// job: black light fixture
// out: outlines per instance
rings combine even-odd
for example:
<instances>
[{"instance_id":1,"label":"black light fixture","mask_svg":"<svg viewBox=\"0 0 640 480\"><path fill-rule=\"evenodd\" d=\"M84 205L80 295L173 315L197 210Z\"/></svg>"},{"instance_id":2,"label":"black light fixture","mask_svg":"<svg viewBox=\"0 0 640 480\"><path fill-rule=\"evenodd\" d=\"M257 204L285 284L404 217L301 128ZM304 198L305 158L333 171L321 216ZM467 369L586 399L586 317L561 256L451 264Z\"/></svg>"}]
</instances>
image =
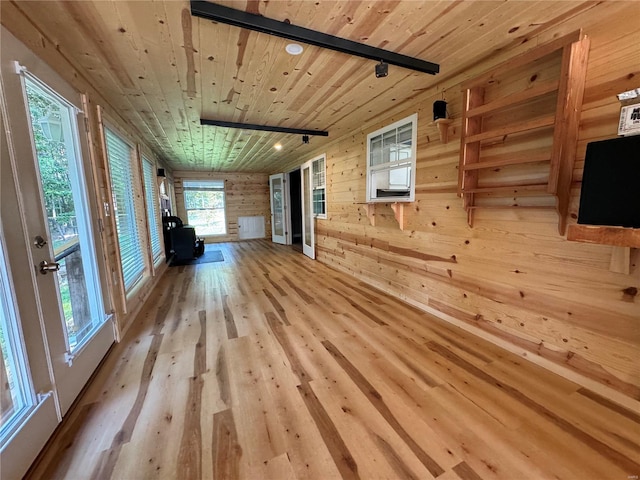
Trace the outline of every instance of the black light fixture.
<instances>
[{"instance_id":1,"label":"black light fixture","mask_svg":"<svg viewBox=\"0 0 640 480\"><path fill-rule=\"evenodd\" d=\"M293 134L298 134L312 136L327 136L330 134L326 131L291 128L286 127L262 125L245 123L232 122L200 118L200 125L205 125L239 129L248 130L268 131L273 132Z\"/></svg>"},{"instance_id":2,"label":"black light fixture","mask_svg":"<svg viewBox=\"0 0 640 480\"><path fill-rule=\"evenodd\" d=\"M381 60L380 63L375 65L375 74L376 78L386 77L388 74L388 64Z\"/></svg>"},{"instance_id":3,"label":"black light fixture","mask_svg":"<svg viewBox=\"0 0 640 480\"><path fill-rule=\"evenodd\" d=\"M435 121L439 119L447 119L447 102L443 100L438 100L433 103L433 120Z\"/></svg>"},{"instance_id":4,"label":"black light fixture","mask_svg":"<svg viewBox=\"0 0 640 480\"><path fill-rule=\"evenodd\" d=\"M305 144L309 144L309 135L303 135L302 138L302 143Z\"/></svg>"}]
</instances>

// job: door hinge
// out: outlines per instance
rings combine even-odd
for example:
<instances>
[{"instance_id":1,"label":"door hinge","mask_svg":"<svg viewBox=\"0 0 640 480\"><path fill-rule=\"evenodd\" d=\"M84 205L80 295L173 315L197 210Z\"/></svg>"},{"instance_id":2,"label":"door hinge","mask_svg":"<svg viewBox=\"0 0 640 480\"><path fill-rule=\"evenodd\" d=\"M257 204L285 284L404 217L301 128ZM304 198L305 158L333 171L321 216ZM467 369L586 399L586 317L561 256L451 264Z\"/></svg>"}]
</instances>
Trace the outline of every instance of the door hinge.
<instances>
[{"instance_id":1,"label":"door hinge","mask_svg":"<svg viewBox=\"0 0 640 480\"><path fill-rule=\"evenodd\" d=\"M37 393L37 399L38 403L42 403L43 402L48 398L53 395L53 390L48 390L50 391L42 391Z\"/></svg>"},{"instance_id":2,"label":"door hinge","mask_svg":"<svg viewBox=\"0 0 640 480\"><path fill-rule=\"evenodd\" d=\"M102 218L98 218L98 228L100 232L104 232L104 222Z\"/></svg>"},{"instance_id":3,"label":"door hinge","mask_svg":"<svg viewBox=\"0 0 640 480\"><path fill-rule=\"evenodd\" d=\"M65 360L65 361L70 368L73 364L73 360L75 359L75 354L74 354L70 352L65 352L64 356Z\"/></svg>"},{"instance_id":4,"label":"door hinge","mask_svg":"<svg viewBox=\"0 0 640 480\"><path fill-rule=\"evenodd\" d=\"M19 75L24 74L28 71L26 67L22 65L17 61L12 62L14 63L15 73Z\"/></svg>"}]
</instances>

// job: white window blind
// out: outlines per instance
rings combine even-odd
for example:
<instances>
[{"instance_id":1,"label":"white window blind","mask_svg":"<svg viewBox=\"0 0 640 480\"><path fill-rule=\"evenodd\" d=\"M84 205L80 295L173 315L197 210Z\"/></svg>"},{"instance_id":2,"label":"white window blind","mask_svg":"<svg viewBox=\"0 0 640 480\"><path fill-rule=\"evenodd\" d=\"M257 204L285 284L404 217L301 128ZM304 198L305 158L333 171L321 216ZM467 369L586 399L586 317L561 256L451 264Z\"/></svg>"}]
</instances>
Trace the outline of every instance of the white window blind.
<instances>
[{"instance_id":1,"label":"white window blind","mask_svg":"<svg viewBox=\"0 0 640 480\"><path fill-rule=\"evenodd\" d=\"M162 251L161 246L160 235L158 225L158 218L159 214L158 199L157 185L155 181L154 164L143 156L143 170L145 191L146 203L148 215L150 239L153 258L155 260L159 257Z\"/></svg>"},{"instance_id":2,"label":"white window blind","mask_svg":"<svg viewBox=\"0 0 640 480\"><path fill-rule=\"evenodd\" d=\"M134 193L134 181L132 163L134 153L132 148L116 134L109 129L105 129L105 135L112 188L113 212L115 218L125 291L129 291L132 286L140 279L144 270L144 260L135 216Z\"/></svg>"}]
</instances>

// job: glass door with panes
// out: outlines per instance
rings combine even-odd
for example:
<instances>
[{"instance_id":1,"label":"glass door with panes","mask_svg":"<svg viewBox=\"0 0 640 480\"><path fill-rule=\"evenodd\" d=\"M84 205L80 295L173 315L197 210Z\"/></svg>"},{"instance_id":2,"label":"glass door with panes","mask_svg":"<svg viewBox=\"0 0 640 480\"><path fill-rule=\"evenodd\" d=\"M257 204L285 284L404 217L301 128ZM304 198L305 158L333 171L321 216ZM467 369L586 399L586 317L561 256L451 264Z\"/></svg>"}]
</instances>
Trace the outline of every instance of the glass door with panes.
<instances>
[{"instance_id":1,"label":"glass door with panes","mask_svg":"<svg viewBox=\"0 0 640 480\"><path fill-rule=\"evenodd\" d=\"M272 234L272 240L274 243L287 244L286 213L286 198L284 186L285 184L285 174L280 174L270 175L271 218Z\"/></svg>"},{"instance_id":2,"label":"glass door with panes","mask_svg":"<svg viewBox=\"0 0 640 480\"><path fill-rule=\"evenodd\" d=\"M11 229L22 232L22 239L15 235L8 240L7 251L25 259L25 263L11 265L13 275L7 275L7 284L23 282L25 274L31 277L32 290L16 286L13 291L16 308L11 312L11 302L5 299L6 311L3 329L11 330L12 339L26 329L34 329L30 322L38 322L42 335L46 360L32 361L28 354L21 360L19 349L7 341L2 355L15 360L5 363L7 375L17 378L19 372L25 373L23 390L34 405L50 397L54 399L58 420L64 415L80 392L114 340L113 327L105 312L98 261L97 223L90 213L96 211L95 196L90 191L92 177L86 149L88 144L84 127L81 96L20 43L2 30L2 57L3 117L10 133L10 149L3 150L3 185L6 173L13 178L16 200L16 210L11 220ZM29 377L44 376L38 370L47 371L49 387L34 386L28 393ZM8 229L3 197L3 232ZM38 312L35 316L23 314L29 311ZM5 446L12 443L5 438ZM18 395L14 404L20 404ZM18 328L7 328L15 324Z\"/></svg>"}]
</instances>

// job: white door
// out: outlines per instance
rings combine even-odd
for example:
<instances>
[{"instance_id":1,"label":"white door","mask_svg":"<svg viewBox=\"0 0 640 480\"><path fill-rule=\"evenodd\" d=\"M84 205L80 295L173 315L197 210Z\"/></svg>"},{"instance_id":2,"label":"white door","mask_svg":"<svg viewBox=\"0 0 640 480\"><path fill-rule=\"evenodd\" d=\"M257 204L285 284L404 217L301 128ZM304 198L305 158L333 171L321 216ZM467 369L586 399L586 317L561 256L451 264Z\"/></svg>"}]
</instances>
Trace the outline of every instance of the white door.
<instances>
[{"instance_id":1,"label":"white door","mask_svg":"<svg viewBox=\"0 0 640 480\"><path fill-rule=\"evenodd\" d=\"M86 132L78 126L84 126L81 96L48 67L6 31L2 28L2 110L10 147L2 150L2 171L3 187L6 175L14 181L15 208L9 220L5 207L3 191L2 220L3 233L10 228L22 234L7 236L7 249L11 254L11 274L7 274L7 282L14 285L16 323L24 336L37 324L41 329L45 360L30 358L29 340L26 344L27 354L23 365L15 369L24 372L27 384L32 383L32 399L37 406L51 396L54 402L57 421L65 414L113 342L114 334L112 323L107 321L98 264L100 243L96 241L97 221L90 215L97 210L87 147ZM2 446L2 457L15 450L14 439L5 440ZM28 418L17 430L34 429L33 423ZM48 376L48 385L37 385L35 379ZM25 259L24 263L18 263L12 258L14 254ZM21 288L27 278L33 288ZM31 453L22 451L20 455L26 458ZM37 312L34 317L23 312ZM2 477L6 474L3 461Z\"/></svg>"},{"instance_id":2,"label":"white door","mask_svg":"<svg viewBox=\"0 0 640 480\"><path fill-rule=\"evenodd\" d=\"M274 243L287 244L287 226L285 184L285 174L281 174L270 175L271 220L272 228L272 240Z\"/></svg>"},{"instance_id":3,"label":"white door","mask_svg":"<svg viewBox=\"0 0 640 480\"><path fill-rule=\"evenodd\" d=\"M315 231L314 227L315 219L313 212L312 183L312 160L301 165L301 182L302 216L302 233L303 253L309 257L315 260Z\"/></svg>"}]
</instances>

